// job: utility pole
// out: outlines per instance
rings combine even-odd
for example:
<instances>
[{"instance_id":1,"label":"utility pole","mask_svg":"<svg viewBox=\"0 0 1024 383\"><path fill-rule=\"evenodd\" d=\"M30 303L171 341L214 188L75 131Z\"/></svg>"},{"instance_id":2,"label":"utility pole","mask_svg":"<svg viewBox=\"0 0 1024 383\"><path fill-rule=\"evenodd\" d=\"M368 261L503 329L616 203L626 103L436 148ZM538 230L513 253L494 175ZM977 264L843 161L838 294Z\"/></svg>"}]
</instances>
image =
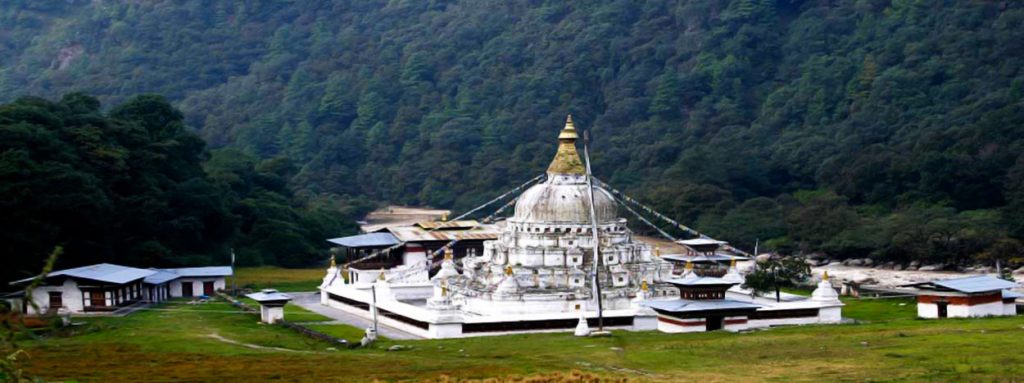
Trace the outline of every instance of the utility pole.
<instances>
[{"instance_id":1,"label":"utility pole","mask_svg":"<svg viewBox=\"0 0 1024 383\"><path fill-rule=\"evenodd\" d=\"M589 131L584 131L584 153L586 168L586 178L590 204L590 213L594 256L593 273L592 271L594 288L598 307L598 332L603 334L603 305L600 285L599 266L601 258L599 250L600 244L598 234L599 231L596 219L595 202L593 182L588 148L589 144Z\"/></svg>"}]
</instances>

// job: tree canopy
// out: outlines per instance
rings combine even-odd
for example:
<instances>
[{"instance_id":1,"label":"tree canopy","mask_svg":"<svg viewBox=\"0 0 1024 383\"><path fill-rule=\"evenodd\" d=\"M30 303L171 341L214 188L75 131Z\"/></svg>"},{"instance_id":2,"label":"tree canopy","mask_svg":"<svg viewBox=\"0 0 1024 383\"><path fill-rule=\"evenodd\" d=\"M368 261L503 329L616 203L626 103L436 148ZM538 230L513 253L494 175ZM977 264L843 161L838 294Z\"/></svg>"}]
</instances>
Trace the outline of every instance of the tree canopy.
<instances>
[{"instance_id":1,"label":"tree canopy","mask_svg":"<svg viewBox=\"0 0 1024 383\"><path fill-rule=\"evenodd\" d=\"M921 258L958 262L994 253L1022 259L1024 179L1024 4L1011 2L898 0L736 0L564 2L554 1L318 1L238 2L182 1L110 2L13 0L0 10L0 99L31 95L56 97L72 89L85 91L107 104L119 104L138 93L160 93L181 111L181 121L214 147L236 149L255 161L286 157L294 170L274 173L302 195L366 196L370 200L465 209L540 173L556 149L553 140L567 112L592 133L594 170L602 179L700 229L749 249L758 238L769 249L791 252L825 251L838 257L869 256L903 261ZM85 193L61 197L84 206L74 214L100 214L125 202L100 197L104 179L64 175ZM197 166L172 167L153 158L142 158L158 175L123 188L167 187L188 181ZM180 129L160 122L167 112L141 113L121 107L110 114L132 116L153 140ZM118 161L120 151L89 151L96 166L137 166ZM183 138L165 149L191 156L198 143ZM276 220L252 225L269 233L297 233ZM200 219L171 223L172 229L191 233L200 227ZM186 184L197 191L210 186L208 180ZM244 204L248 210L271 211L271 206ZM149 206L144 198L127 206ZM4 155L17 162L17 151Z\"/></svg>"}]
</instances>

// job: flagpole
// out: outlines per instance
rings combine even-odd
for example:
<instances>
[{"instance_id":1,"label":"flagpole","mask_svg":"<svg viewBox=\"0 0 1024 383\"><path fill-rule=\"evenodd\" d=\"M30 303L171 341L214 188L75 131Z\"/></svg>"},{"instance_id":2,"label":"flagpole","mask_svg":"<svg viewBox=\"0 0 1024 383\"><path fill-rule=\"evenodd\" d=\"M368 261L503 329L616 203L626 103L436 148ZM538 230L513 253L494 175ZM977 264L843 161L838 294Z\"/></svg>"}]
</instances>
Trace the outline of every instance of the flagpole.
<instances>
[{"instance_id":1,"label":"flagpole","mask_svg":"<svg viewBox=\"0 0 1024 383\"><path fill-rule=\"evenodd\" d=\"M234 268L236 256L233 248L231 248L231 259L232 281L232 296L237 298L237 276Z\"/></svg>"},{"instance_id":2,"label":"flagpole","mask_svg":"<svg viewBox=\"0 0 1024 383\"><path fill-rule=\"evenodd\" d=\"M600 285L599 266L601 258L599 252L600 244L598 234L599 231L596 219L594 190L593 186L588 147L589 143L589 131L584 131L584 155L586 166L586 176L590 205L590 213L594 256L593 273L592 271L595 294L597 300L598 322L598 333L603 333L603 305Z\"/></svg>"}]
</instances>

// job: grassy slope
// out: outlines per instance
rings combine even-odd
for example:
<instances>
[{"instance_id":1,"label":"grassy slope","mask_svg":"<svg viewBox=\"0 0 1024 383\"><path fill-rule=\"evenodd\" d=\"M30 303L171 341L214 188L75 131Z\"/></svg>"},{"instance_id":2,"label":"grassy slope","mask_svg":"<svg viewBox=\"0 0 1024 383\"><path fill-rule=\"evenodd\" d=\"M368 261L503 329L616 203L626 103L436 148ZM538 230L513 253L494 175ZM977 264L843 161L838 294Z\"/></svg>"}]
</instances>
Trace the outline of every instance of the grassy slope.
<instances>
[{"instance_id":1,"label":"grassy slope","mask_svg":"<svg viewBox=\"0 0 1024 383\"><path fill-rule=\"evenodd\" d=\"M321 282L326 270L321 268L301 269L289 269L268 266L264 267L236 268L237 287L257 289L272 288L282 291L316 291ZM228 280L229 287L233 281Z\"/></svg>"},{"instance_id":2,"label":"grassy slope","mask_svg":"<svg viewBox=\"0 0 1024 383\"><path fill-rule=\"evenodd\" d=\"M744 334L722 332L673 335L651 332L637 333L619 332L607 339L579 339L564 333L517 335L502 337L400 342L414 347L411 351L387 352L385 348L397 342L381 341L373 349L326 351L330 344L313 341L283 328L258 324L254 315L236 313L225 302L191 306L175 302L162 306L176 311L145 311L123 318L88 319L99 330L70 338L44 340L27 343L30 354L28 370L49 379L78 379L84 381L136 381L143 375L149 380L260 381L279 379L309 381L352 381L436 378L445 374L462 378L538 374L577 369L602 375L640 378L644 380L671 381L682 379L707 381L794 380L980 380L1007 379L1024 375L1024 356L1018 350L1024 349L1024 318L930 321L905 319L913 314L903 309L903 318L869 324L781 328ZM877 301L850 301L846 312L877 318ZM343 326L320 326L316 329L345 337L358 338L360 330ZM285 348L292 351L256 349L209 338L211 332L238 342L260 346Z\"/></svg>"}]
</instances>

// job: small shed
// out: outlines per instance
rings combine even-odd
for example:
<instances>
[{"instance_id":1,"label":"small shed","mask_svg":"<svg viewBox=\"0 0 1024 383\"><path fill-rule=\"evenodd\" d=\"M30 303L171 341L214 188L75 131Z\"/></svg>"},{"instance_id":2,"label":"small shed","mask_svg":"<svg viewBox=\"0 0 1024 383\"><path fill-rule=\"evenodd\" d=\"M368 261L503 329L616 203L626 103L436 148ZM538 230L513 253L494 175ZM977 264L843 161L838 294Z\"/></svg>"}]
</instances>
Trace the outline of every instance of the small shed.
<instances>
[{"instance_id":1,"label":"small shed","mask_svg":"<svg viewBox=\"0 0 1024 383\"><path fill-rule=\"evenodd\" d=\"M247 297L256 301L261 305L261 321L265 323L272 324L284 319L284 313L283 308L292 298L290 295L279 292L273 289L265 289L260 292L246 295Z\"/></svg>"},{"instance_id":2,"label":"small shed","mask_svg":"<svg viewBox=\"0 0 1024 383\"><path fill-rule=\"evenodd\" d=\"M994 277L983 275L940 280L904 285L913 288L918 300L918 318L957 318L991 316L1016 315L1015 298L1021 295L1008 290L1017 287L1015 283Z\"/></svg>"}]
</instances>

